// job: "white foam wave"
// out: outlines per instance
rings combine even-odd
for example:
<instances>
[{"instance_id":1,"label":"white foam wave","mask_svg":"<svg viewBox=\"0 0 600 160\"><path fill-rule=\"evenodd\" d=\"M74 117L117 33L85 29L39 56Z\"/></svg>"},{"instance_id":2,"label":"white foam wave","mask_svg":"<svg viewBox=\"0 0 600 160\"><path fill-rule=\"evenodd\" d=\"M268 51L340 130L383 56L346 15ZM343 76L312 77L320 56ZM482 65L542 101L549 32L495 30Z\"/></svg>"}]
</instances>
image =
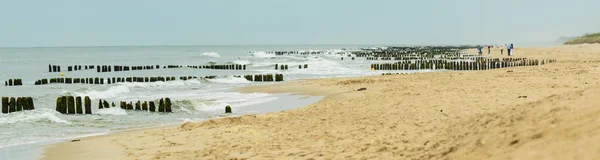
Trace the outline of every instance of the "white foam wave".
<instances>
[{"instance_id":1,"label":"white foam wave","mask_svg":"<svg viewBox=\"0 0 600 160\"><path fill-rule=\"evenodd\" d=\"M88 96L92 98L93 99L105 99L114 98L121 94L130 92L131 91L129 87L124 85L119 85L117 86L112 86L107 89L102 91L94 90L89 91L86 93L79 93L75 92L76 95L79 96Z\"/></svg>"},{"instance_id":2,"label":"white foam wave","mask_svg":"<svg viewBox=\"0 0 600 160\"><path fill-rule=\"evenodd\" d=\"M262 58L276 57L275 56L275 54L269 54L263 51L255 51L257 52L253 52L248 55L250 56Z\"/></svg>"},{"instance_id":3,"label":"white foam wave","mask_svg":"<svg viewBox=\"0 0 600 160\"><path fill-rule=\"evenodd\" d=\"M202 56L215 57L217 58L221 56L217 53L215 52L205 52L201 54Z\"/></svg>"},{"instance_id":4,"label":"white foam wave","mask_svg":"<svg viewBox=\"0 0 600 160\"><path fill-rule=\"evenodd\" d=\"M207 93L196 94L192 96L197 99L190 99L190 95L178 95L170 96L175 107L176 106L175 110L180 112L191 113L195 112L202 113L211 112L215 113L219 113L223 111L225 106L229 105L233 108L238 108L260 103L271 101L278 98L271 95L272 94L262 93L256 93L246 94L234 92L211 92ZM183 100L174 100L176 99L185 99Z\"/></svg>"},{"instance_id":5,"label":"white foam wave","mask_svg":"<svg viewBox=\"0 0 600 160\"><path fill-rule=\"evenodd\" d=\"M250 61L246 60L236 60L232 62L235 64L246 65L247 65L251 63Z\"/></svg>"},{"instance_id":6,"label":"white foam wave","mask_svg":"<svg viewBox=\"0 0 600 160\"><path fill-rule=\"evenodd\" d=\"M175 81L163 82L141 83L136 82L130 83L120 83L116 86L112 86L105 90L94 90L88 91L84 93L78 92L73 92L78 96L88 96L93 99L110 99L119 97L126 93L130 93L133 88L168 88L181 87L201 84L203 81L195 79L194 80L182 81L179 80Z\"/></svg>"},{"instance_id":7,"label":"white foam wave","mask_svg":"<svg viewBox=\"0 0 600 160\"><path fill-rule=\"evenodd\" d=\"M209 79L207 80L214 83L227 83L231 84L236 83L251 83L251 82L246 80L245 78L229 77L224 77L226 78Z\"/></svg>"},{"instance_id":8,"label":"white foam wave","mask_svg":"<svg viewBox=\"0 0 600 160\"><path fill-rule=\"evenodd\" d=\"M118 116L124 115L128 115L126 111L118 107L110 107L112 108L107 108L101 109L96 112L99 115L120 115Z\"/></svg>"},{"instance_id":9,"label":"white foam wave","mask_svg":"<svg viewBox=\"0 0 600 160\"><path fill-rule=\"evenodd\" d=\"M0 124L12 124L19 123L40 122L45 122L58 123L71 124L68 121L61 119L57 116L60 113L44 108L34 110L30 111L25 111L17 112L2 116L0 116Z\"/></svg>"}]
</instances>

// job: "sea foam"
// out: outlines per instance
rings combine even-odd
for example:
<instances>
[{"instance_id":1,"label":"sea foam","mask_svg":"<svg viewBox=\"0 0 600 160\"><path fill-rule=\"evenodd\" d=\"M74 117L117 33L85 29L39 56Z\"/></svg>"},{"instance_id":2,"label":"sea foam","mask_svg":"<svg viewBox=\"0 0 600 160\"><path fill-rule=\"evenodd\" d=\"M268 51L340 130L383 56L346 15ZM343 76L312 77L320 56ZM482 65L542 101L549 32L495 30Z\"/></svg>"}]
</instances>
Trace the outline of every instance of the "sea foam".
<instances>
[{"instance_id":1,"label":"sea foam","mask_svg":"<svg viewBox=\"0 0 600 160\"><path fill-rule=\"evenodd\" d=\"M203 56L214 57L217 58L221 56L217 53L215 52L214 52L205 52L201 54Z\"/></svg>"}]
</instances>

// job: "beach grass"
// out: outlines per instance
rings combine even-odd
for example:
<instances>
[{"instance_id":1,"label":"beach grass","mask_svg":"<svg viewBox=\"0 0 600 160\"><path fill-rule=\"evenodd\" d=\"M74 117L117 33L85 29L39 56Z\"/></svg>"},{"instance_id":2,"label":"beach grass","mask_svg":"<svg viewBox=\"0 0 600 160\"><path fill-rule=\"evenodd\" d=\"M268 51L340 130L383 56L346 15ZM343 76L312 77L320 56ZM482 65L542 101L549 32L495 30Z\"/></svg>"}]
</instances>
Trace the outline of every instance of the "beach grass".
<instances>
[{"instance_id":1,"label":"beach grass","mask_svg":"<svg viewBox=\"0 0 600 160\"><path fill-rule=\"evenodd\" d=\"M600 43L600 33L595 33L591 34L585 34L585 35L574 39L566 42L565 44L578 44L595 43Z\"/></svg>"}]
</instances>

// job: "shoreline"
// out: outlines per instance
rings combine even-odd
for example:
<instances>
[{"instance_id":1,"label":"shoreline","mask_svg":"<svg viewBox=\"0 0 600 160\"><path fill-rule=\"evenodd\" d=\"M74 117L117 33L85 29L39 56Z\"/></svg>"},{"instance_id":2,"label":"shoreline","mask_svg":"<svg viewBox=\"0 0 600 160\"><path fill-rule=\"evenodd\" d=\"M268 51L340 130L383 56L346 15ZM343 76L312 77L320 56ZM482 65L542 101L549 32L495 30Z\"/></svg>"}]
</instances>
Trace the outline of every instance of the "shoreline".
<instances>
[{"instance_id":1,"label":"shoreline","mask_svg":"<svg viewBox=\"0 0 600 160\"><path fill-rule=\"evenodd\" d=\"M410 159L563 159L600 157L596 150L600 148L600 144L594 144L600 137L597 133L600 126L596 117L599 112L594 99L600 98L600 54L600 45L580 45L540 48L517 48L516 57L557 59L558 62L541 66L506 68L484 71L451 71L401 75L315 79L262 86L249 86L238 91L276 93L288 92L298 94L318 95L326 97L313 104L300 108L279 112L213 119L196 123L185 123L178 127L149 130L141 132L100 136L95 139L81 141L80 145L93 147L112 146L101 150L74 148L81 151L78 156L100 159L287 159L295 158L313 159L349 159L353 158ZM53 146L57 150L71 150L63 145L69 142ZM57 159L81 159L74 156L68 157L55 157ZM367 88L363 91L356 91L360 88ZM52 154L52 149L45 152Z\"/></svg>"},{"instance_id":2,"label":"shoreline","mask_svg":"<svg viewBox=\"0 0 600 160\"><path fill-rule=\"evenodd\" d=\"M72 154L75 153L80 153L93 152L106 149L106 143L98 140L108 139L117 137L120 135L138 135L148 131L154 131L171 128L177 128L186 123L200 123L214 119L238 117L254 113L248 113L243 115L222 115L205 119L200 121L190 121L160 126L154 126L138 128L134 128L116 131L112 131L107 133L91 134L88 136L76 136L73 138L65 138L46 143L42 143L36 147L42 153L36 156L40 159L61 159L77 157L88 157L88 154ZM309 101L314 101L307 98L316 98L321 100L320 96L314 95L307 95L298 97L294 94L281 92L282 93L272 93L276 97L285 99L286 98L296 99L300 102ZM112 152L96 152L98 159L106 159L105 155L110 155L111 159L124 159L124 157L117 153L122 150L115 150ZM78 140L75 142L83 142L96 144L101 143L102 145L96 148L86 148L89 145L85 145L86 147L75 147L71 144L73 140ZM110 145L110 149L118 149L118 146ZM268 83L263 85L252 85L255 86L260 86L269 85ZM241 88L236 88L231 91L237 91ZM264 102L259 104L272 103L271 102ZM246 107L251 107L258 104L254 104ZM71 156L66 156L63 154L68 154ZM240 92L244 94L249 92ZM50 153L59 153L57 154L48 154ZM296 109L295 107L288 110ZM290 81L294 83L298 81ZM93 158L85 158L88 159L95 159ZM273 101L280 101L279 99Z\"/></svg>"}]
</instances>

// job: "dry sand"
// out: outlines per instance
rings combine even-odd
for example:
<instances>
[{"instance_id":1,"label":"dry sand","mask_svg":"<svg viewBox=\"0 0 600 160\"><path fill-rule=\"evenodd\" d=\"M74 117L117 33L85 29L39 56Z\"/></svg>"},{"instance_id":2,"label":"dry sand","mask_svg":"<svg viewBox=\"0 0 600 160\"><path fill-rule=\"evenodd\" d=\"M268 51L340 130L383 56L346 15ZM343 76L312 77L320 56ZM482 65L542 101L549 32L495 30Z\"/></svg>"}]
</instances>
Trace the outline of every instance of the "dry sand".
<instances>
[{"instance_id":1,"label":"dry sand","mask_svg":"<svg viewBox=\"0 0 600 160\"><path fill-rule=\"evenodd\" d=\"M417 74L335 79L319 79L240 89L245 92L291 92L310 95L325 95L325 99L315 104L295 110L259 115L248 115L240 117L216 119L200 123L187 123L180 126L120 133L83 139L78 142L65 142L47 149L45 159L220 159L562 159L600 159L600 45L577 45L546 48L517 48L516 57L555 59L559 62L541 66L520 67L483 71L453 71ZM499 49L495 49L494 56L498 57ZM364 86L366 91L355 91Z\"/></svg>"}]
</instances>

